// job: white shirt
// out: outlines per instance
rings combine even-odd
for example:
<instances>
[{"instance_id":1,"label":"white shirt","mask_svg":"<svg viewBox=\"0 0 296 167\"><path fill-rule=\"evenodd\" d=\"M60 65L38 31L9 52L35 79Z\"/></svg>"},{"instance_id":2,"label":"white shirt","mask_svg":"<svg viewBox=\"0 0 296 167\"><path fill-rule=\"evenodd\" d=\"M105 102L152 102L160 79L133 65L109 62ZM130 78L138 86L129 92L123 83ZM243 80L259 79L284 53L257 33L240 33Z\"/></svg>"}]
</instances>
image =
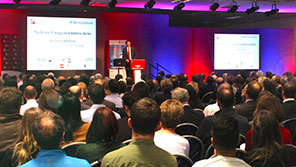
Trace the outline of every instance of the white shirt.
<instances>
[{"instance_id":1,"label":"white shirt","mask_svg":"<svg viewBox=\"0 0 296 167\"><path fill-rule=\"evenodd\" d=\"M217 111L221 110L220 109L217 102L216 103L208 105L209 106L206 106L203 112L205 117L212 115L214 115Z\"/></svg>"},{"instance_id":2,"label":"white shirt","mask_svg":"<svg viewBox=\"0 0 296 167\"><path fill-rule=\"evenodd\" d=\"M179 154L189 156L189 150L190 148L188 140L177 134L168 133L160 132L156 132L154 138L155 145L170 153L171 154Z\"/></svg>"},{"instance_id":3,"label":"white shirt","mask_svg":"<svg viewBox=\"0 0 296 167\"><path fill-rule=\"evenodd\" d=\"M129 60L132 60L131 53L131 47L127 47L127 51Z\"/></svg>"},{"instance_id":4,"label":"white shirt","mask_svg":"<svg viewBox=\"0 0 296 167\"><path fill-rule=\"evenodd\" d=\"M34 107L38 108L38 104L36 100L34 99L29 99L26 104L22 105L20 109L20 115L24 115L25 111L30 108Z\"/></svg>"},{"instance_id":5,"label":"white shirt","mask_svg":"<svg viewBox=\"0 0 296 167\"><path fill-rule=\"evenodd\" d=\"M215 157L203 160L197 162L191 167L251 167L251 166L247 164L247 163L240 159L235 157L228 157L219 155Z\"/></svg>"},{"instance_id":6,"label":"white shirt","mask_svg":"<svg viewBox=\"0 0 296 167\"><path fill-rule=\"evenodd\" d=\"M118 108L123 108L123 102L121 96L117 93L113 93L109 95L107 95L104 99L106 100L114 103L117 109Z\"/></svg>"},{"instance_id":7,"label":"white shirt","mask_svg":"<svg viewBox=\"0 0 296 167\"><path fill-rule=\"evenodd\" d=\"M80 114L81 114L81 118L83 122L92 122L93 117L94 113L98 108L102 108L106 106L102 104L93 104L90 109L86 110L82 110ZM113 111L113 113L114 113L117 120L122 118L121 117L118 113L117 113Z\"/></svg>"}]
</instances>

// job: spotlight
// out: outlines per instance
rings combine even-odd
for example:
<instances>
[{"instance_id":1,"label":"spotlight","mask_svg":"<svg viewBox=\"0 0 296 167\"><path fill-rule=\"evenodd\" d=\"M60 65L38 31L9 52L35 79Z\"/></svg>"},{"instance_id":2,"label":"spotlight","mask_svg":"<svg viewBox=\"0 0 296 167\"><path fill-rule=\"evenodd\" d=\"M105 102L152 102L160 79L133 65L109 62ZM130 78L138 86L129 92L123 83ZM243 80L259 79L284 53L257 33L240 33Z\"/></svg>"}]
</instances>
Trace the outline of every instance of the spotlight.
<instances>
[{"instance_id":1,"label":"spotlight","mask_svg":"<svg viewBox=\"0 0 296 167\"><path fill-rule=\"evenodd\" d=\"M61 1L62 0L51 0L49 3L49 5L57 6Z\"/></svg>"},{"instance_id":2,"label":"spotlight","mask_svg":"<svg viewBox=\"0 0 296 167\"><path fill-rule=\"evenodd\" d=\"M18 4L22 1L20 0L12 0L16 3L14 4Z\"/></svg>"},{"instance_id":3,"label":"spotlight","mask_svg":"<svg viewBox=\"0 0 296 167\"><path fill-rule=\"evenodd\" d=\"M88 6L91 0L82 0L80 3L81 6Z\"/></svg>"},{"instance_id":4,"label":"spotlight","mask_svg":"<svg viewBox=\"0 0 296 167\"><path fill-rule=\"evenodd\" d=\"M246 13L249 14L253 13L259 9L259 5L258 7L256 2L253 2L252 5L252 7L246 10Z\"/></svg>"},{"instance_id":5,"label":"spotlight","mask_svg":"<svg viewBox=\"0 0 296 167\"><path fill-rule=\"evenodd\" d=\"M151 0L144 5L145 9L152 9L152 8L156 2L154 1L156 0Z\"/></svg>"},{"instance_id":6,"label":"spotlight","mask_svg":"<svg viewBox=\"0 0 296 167\"><path fill-rule=\"evenodd\" d=\"M278 13L279 11L280 10L276 8L276 4L273 4L272 7L273 8L269 11L265 12L266 17L267 16L270 16Z\"/></svg>"},{"instance_id":7,"label":"spotlight","mask_svg":"<svg viewBox=\"0 0 296 167\"><path fill-rule=\"evenodd\" d=\"M219 7L219 5L216 1L214 4L210 6L210 10L212 11L216 11Z\"/></svg>"},{"instance_id":8,"label":"spotlight","mask_svg":"<svg viewBox=\"0 0 296 167\"><path fill-rule=\"evenodd\" d=\"M227 12L230 13L235 13L237 11L238 7L235 3Z\"/></svg>"},{"instance_id":9,"label":"spotlight","mask_svg":"<svg viewBox=\"0 0 296 167\"><path fill-rule=\"evenodd\" d=\"M180 3L174 7L174 10L179 11L183 10L181 9L184 8L185 4L183 2L181 3Z\"/></svg>"},{"instance_id":10,"label":"spotlight","mask_svg":"<svg viewBox=\"0 0 296 167\"><path fill-rule=\"evenodd\" d=\"M111 8L115 8L117 3L117 0L111 0L109 3L109 7Z\"/></svg>"}]
</instances>

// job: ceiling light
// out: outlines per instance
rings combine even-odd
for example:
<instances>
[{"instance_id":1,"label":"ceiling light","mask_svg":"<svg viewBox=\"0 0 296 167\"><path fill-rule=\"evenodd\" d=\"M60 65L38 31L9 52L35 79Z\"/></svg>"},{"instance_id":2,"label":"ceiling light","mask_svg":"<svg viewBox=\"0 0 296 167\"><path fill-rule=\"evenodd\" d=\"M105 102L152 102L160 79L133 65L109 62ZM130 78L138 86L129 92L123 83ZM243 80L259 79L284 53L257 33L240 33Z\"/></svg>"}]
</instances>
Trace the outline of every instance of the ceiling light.
<instances>
[{"instance_id":1,"label":"ceiling light","mask_svg":"<svg viewBox=\"0 0 296 167\"><path fill-rule=\"evenodd\" d=\"M22 0L12 0L17 4L19 4L21 1Z\"/></svg>"},{"instance_id":2,"label":"ceiling light","mask_svg":"<svg viewBox=\"0 0 296 167\"><path fill-rule=\"evenodd\" d=\"M82 0L80 3L81 6L88 6L91 0Z\"/></svg>"},{"instance_id":3,"label":"ceiling light","mask_svg":"<svg viewBox=\"0 0 296 167\"><path fill-rule=\"evenodd\" d=\"M210 6L210 10L212 11L216 11L219 7L219 3L216 2Z\"/></svg>"},{"instance_id":4,"label":"ceiling light","mask_svg":"<svg viewBox=\"0 0 296 167\"><path fill-rule=\"evenodd\" d=\"M144 5L145 9L152 9L152 8L156 2L154 1L156 0L151 0Z\"/></svg>"},{"instance_id":5,"label":"ceiling light","mask_svg":"<svg viewBox=\"0 0 296 167\"><path fill-rule=\"evenodd\" d=\"M280 10L276 8L276 4L272 4L272 9L269 11L265 12L266 17L267 16L270 16L278 13L279 11Z\"/></svg>"},{"instance_id":6,"label":"ceiling light","mask_svg":"<svg viewBox=\"0 0 296 167\"><path fill-rule=\"evenodd\" d=\"M246 13L249 14L256 12L259 8L259 5L258 7L256 2L253 2L252 5L252 7L246 10Z\"/></svg>"},{"instance_id":7,"label":"ceiling light","mask_svg":"<svg viewBox=\"0 0 296 167\"><path fill-rule=\"evenodd\" d=\"M179 11L183 10L181 9L184 8L185 4L184 3L180 3L174 7L174 10Z\"/></svg>"},{"instance_id":8,"label":"ceiling light","mask_svg":"<svg viewBox=\"0 0 296 167\"><path fill-rule=\"evenodd\" d=\"M62 0L51 0L49 3L49 5L57 6L61 1Z\"/></svg>"},{"instance_id":9,"label":"ceiling light","mask_svg":"<svg viewBox=\"0 0 296 167\"><path fill-rule=\"evenodd\" d=\"M117 3L117 0L111 0L109 3L109 7L111 8L115 8Z\"/></svg>"}]
</instances>

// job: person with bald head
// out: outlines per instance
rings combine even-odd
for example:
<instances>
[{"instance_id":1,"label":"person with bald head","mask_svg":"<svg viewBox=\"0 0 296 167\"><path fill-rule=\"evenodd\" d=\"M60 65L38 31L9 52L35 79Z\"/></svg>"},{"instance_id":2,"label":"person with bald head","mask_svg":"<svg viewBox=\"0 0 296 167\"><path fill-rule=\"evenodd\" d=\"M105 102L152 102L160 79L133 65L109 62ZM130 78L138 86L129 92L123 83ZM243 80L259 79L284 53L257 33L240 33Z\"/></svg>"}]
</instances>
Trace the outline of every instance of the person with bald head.
<instances>
[{"instance_id":1,"label":"person with bald head","mask_svg":"<svg viewBox=\"0 0 296 167\"><path fill-rule=\"evenodd\" d=\"M53 89L55 88L55 84L53 80L49 78L45 78L47 79L44 79L41 85L42 89L42 90L46 90Z\"/></svg>"},{"instance_id":2,"label":"person with bald head","mask_svg":"<svg viewBox=\"0 0 296 167\"><path fill-rule=\"evenodd\" d=\"M249 129L248 119L240 115L235 111L233 106L234 104L234 95L232 89L228 88L228 86L226 85L221 84L217 91L216 97L217 95L217 97L216 101L219 107L219 111L216 112L213 116L209 116L204 119L201 123L199 127L199 131L198 131L197 135L203 142L206 147L207 148L211 143L211 138L212 136L211 131L211 127L213 119L218 115L230 115L236 119L239 123L239 130L241 134L245 135L246 133Z\"/></svg>"},{"instance_id":3,"label":"person with bald head","mask_svg":"<svg viewBox=\"0 0 296 167\"><path fill-rule=\"evenodd\" d=\"M20 115L24 115L24 114L27 109L35 107L38 108L38 104L36 100L37 94L37 92L34 86L29 85L24 89L23 96L26 101L26 104L22 105L20 111Z\"/></svg>"},{"instance_id":4,"label":"person with bald head","mask_svg":"<svg viewBox=\"0 0 296 167\"><path fill-rule=\"evenodd\" d=\"M261 91L261 87L259 83L255 81L250 81L252 82L249 82L246 89L246 93L245 95L246 99L244 103L238 104L235 107L235 109L238 113L239 114L247 118L249 122L253 120L253 114L256 109L257 102L257 98L259 94Z\"/></svg>"},{"instance_id":5,"label":"person with bald head","mask_svg":"<svg viewBox=\"0 0 296 167\"><path fill-rule=\"evenodd\" d=\"M60 149L61 143L63 140L65 124L62 118L58 115L52 112L48 111L42 113L33 123L32 128L33 136L41 150L37 155L36 158L20 166L21 167L31 167L60 166L83 167L91 167L91 165L85 160L69 156L67 156L64 150Z\"/></svg>"}]
</instances>

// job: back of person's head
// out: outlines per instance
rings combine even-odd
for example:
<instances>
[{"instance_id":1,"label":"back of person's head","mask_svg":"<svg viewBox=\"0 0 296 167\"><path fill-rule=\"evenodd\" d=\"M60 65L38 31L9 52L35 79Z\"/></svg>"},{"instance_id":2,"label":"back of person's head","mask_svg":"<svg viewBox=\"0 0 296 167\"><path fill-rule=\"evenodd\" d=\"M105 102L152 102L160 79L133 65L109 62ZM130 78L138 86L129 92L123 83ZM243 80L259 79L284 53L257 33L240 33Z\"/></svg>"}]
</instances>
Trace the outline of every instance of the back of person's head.
<instances>
[{"instance_id":1,"label":"back of person's head","mask_svg":"<svg viewBox=\"0 0 296 167\"><path fill-rule=\"evenodd\" d=\"M166 74L166 78L170 79L172 76L171 74Z\"/></svg>"},{"instance_id":2,"label":"back of person's head","mask_svg":"<svg viewBox=\"0 0 296 167\"><path fill-rule=\"evenodd\" d=\"M92 120L91 124L87 133L86 139L87 143L106 142L115 142L115 138L116 134L118 131L118 123L116 118L113 112L109 109L104 107L105 108L98 108L95 112L93 116L93 120Z\"/></svg>"},{"instance_id":3,"label":"back of person's head","mask_svg":"<svg viewBox=\"0 0 296 167\"><path fill-rule=\"evenodd\" d=\"M111 92L112 93L118 93L119 91L119 85L117 80L115 79L111 79L110 81L109 79L108 85Z\"/></svg>"},{"instance_id":4,"label":"back of person's head","mask_svg":"<svg viewBox=\"0 0 296 167\"><path fill-rule=\"evenodd\" d=\"M122 98L123 102L123 105L128 107L130 110L132 106L136 101L140 100L140 97L136 94L132 92L127 92L129 93L124 94Z\"/></svg>"},{"instance_id":5,"label":"back of person's head","mask_svg":"<svg viewBox=\"0 0 296 167\"><path fill-rule=\"evenodd\" d=\"M173 86L173 88L175 88L179 87L179 80L177 76L173 75L170 79L171 79Z\"/></svg>"},{"instance_id":6,"label":"back of person's head","mask_svg":"<svg viewBox=\"0 0 296 167\"><path fill-rule=\"evenodd\" d=\"M37 96L37 92L34 86L29 85L24 89L24 93L23 93L25 98L28 99L35 99Z\"/></svg>"},{"instance_id":7,"label":"back of person's head","mask_svg":"<svg viewBox=\"0 0 296 167\"><path fill-rule=\"evenodd\" d=\"M160 105L161 113L161 117L162 127L166 128L175 129L178 124L180 124L184 115L184 111L183 104L179 101L175 99L169 99L165 101Z\"/></svg>"},{"instance_id":8,"label":"back of person's head","mask_svg":"<svg viewBox=\"0 0 296 167\"><path fill-rule=\"evenodd\" d=\"M296 85L292 82L288 82L284 84L283 89L283 93L286 98L295 98L296 89Z\"/></svg>"},{"instance_id":9,"label":"back of person's head","mask_svg":"<svg viewBox=\"0 0 296 167\"><path fill-rule=\"evenodd\" d=\"M82 92L80 87L76 85L69 87L69 92L75 96L79 99L81 96Z\"/></svg>"},{"instance_id":10,"label":"back of person's head","mask_svg":"<svg viewBox=\"0 0 296 167\"><path fill-rule=\"evenodd\" d=\"M74 85L75 84L73 84L69 81L68 80L59 88L59 92L63 95L69 92L69 88Z\"/></svg>"},{"instance_id":11,"label":"back of person's head","mask_svg":"<svg viewBox=\"0 0 296 167\"><path fill-rule=\"evenodd\" d=\"M55 84L53 80L49 78L47 78L43 80L41 85L42 89L42 90L46 90L53 89L55 88Z\"/></svg>"},{"instance_id":12,"label":"back of person's head","mask_svg":"<svg viewBox=\"0 0 296 167\"><path fill-rule=\"evenodd\" d=\"M105 94L105 92L104 87L98 84L93 84L89 86L88 89L88 94L93 102L95 103L93 104L102 104L104 100Z\"/></svg>"},{"instance_id":13,"label":"back of person's head","mask_svg":"<svg viewBox=\"0 0 296 167\"><path fill-rule=\"evenodd\" d=\"M60 148L60 144L62 140L64 131L64 122L62 118L58 115L52 112L48 111L47 111L40 114L40 118L37 118L34 122L32 126L32 130L34 138L35 139L42 150L44 149L47 150L56 149Z\"/></svg>"},{"instance_id":14,"label":"back of person's head","mask_svg":"<svg viewBox=\"0 0 296 167\"><path fill-rule=\"evenodd\" d=\"M120 81L118 80L123 79L123 76L121 74L117 74L115 77L115 80Z\"/></svg>"},{"instance_id":15,"label":"back of person's head","mask_svg":"<svg viewBox=\"0 0 296 167\"><path fill-rule=\"evenodd\" d=\"M4 81L4 82L3 86L6 87L13 87L17 88L17 80L16 76L10 76L8 75L7 77L3 77Z\"/></svg>"},{"instance_id":16,"label":"back of person's head","mask_svg":"<svg viewBox=\"0 0 296 167\"><path fill-rule=\"evenodd\" d=\"M253 118L254 117L262 110L268 110L272 112L276 117L278 121L278 122L282 122L284 120L285 114L283 110L283 108L279 99L275 96L271 94L267 95L264 95L260 97L257 103L256 109L253 114Z\"/></svg>"},{"instance_id":17,"label":"back of person's head","mask_svg":"<svg viewBox=\"0 0 296 167\"><path fill-rule=\"evenodd\" d=\"M275 87L272 81L270 80L272 79L266 78L267 79L263 80L263 86L265 90L272 91Z\"/></svg>"},{"instance_id":18,"label":"back of person's head","mask_svg":"<svg viewBox=\"0 0 296 167\"><path fill-rule=\"evenodd\" d=\"M21 165L30 160L31 160L31 154L37 151L38 149L38 145L36 141L34 139L33 134L31 129L32 125L36 118L38 118L42 111L38 108L30 108L28 109L27 109L22 118L22 123L20 137L19 141L21 141L14 147L13 152L13 158L15 158L17 163L17 165Z\"/></svg>"},{"instance_id":19,"label":"back of person's head","mask_svg":"<svg viewBox=\"0 0 296 167\"><path fill-rule=\"evenodd\" d=\"M81 121L80 113L81 109L81 104L78 98L73 94L68 93L70 94L65 94L63 97L62 103L60 107L59 108L58 114L62 117L65 122L67 122L70 118L73 121Z\"/></svg>"},{"instance_id":20,"label":"back of person's head","mask_svg":"<svg viewBox=\"0 0 296 167\"><path fill-rule=\"evenodd\" d=\"M156 130L156 129L159 124L161 116L161 112L159 107L157 103L153 100L148 98L143 98L135 103L132 107L131 110L131 121L133 130L135 133L144 135L153 134Z\"/></svg>"},{"instance_id":21,"label":"back of person's head","mask_svg":"<svg viewBox=\"0 0 296 167\"><path fill-rule=\"evenodd\" d=\"M188 83L188 86L191 86L195 91L197 95L199 92L199 87L197 82L192 82Z\"/></svg>"},{"instance_id":22,"label":"back of person's head","mask_svg":"<svg viewBox=\"0 0 296 167\"><path fill-rule=\"evenodd\" d=\"M118 82L119 88L119 94L125 93L127 91L127 87L125 82L124 81L120 81Z\"/></svg>"},{"instance_id":23,"label":"back of person's head","mask_svg":"<svg viewBox=\"0 0 296 167\"><path fill-rule=\"evenodd\" d=\"M236 76L234 79L234 84L239 85L243 85L245 81L243 77L241 76Z\"/></svg>"},{"instance_id":24,"label":"back of person's head","mask_svg":"<svg viewBox=\"0 0 296 167\"><path fill-rule=\"evenodd\" d=\"M83 73L82 73L79 78L79 82L84 82L88 87L89 83L89 76L87 74Z\"/></svg>"},{"instance_id":25,"label":"back of person's head","mask_svg":"<svg viewBox=\"0 0 296 167\"><path fill-rule=\"evenodd\" d=\"M249 97L250 98L256 100L261 90L261 88L260 84L255 81L251 81L249 84L248 82L247 93Z\"/></svg>"},{"instance_id":26,"label":"back of person's head","mask_svg":"<svg viewBox=\"0 0 296 167\"><path fill-rule=\"evenodd\" d=\"M220 103L222 106L222 108L227 107L232 107L234 103L234 97L233 93L231 89L221 88L223 89L218 89L217 93L217 97L218 103Z\"/></svg>"},{"instance_id":27,"label":"back of person's head","mask_svg":"<svg viewBox=\"0 0 296 167\"><path fill-rule=\"evenodd\" d=\"M77 86L80 87L81 91L81 93L85 96L89 95L88 94L88 91L87 86L84 82L81 82L77 83Z\"/></svg>"},{"instance_id":28,"label":"back of person's head","mask_svg":"<svg viewBox=\"0 0 296 167\"><path fill-rule=\"evenodd\" d=\"M164 71L162 71L160 70L158 74L160 74L163 78L165 75Z\"/></svg>"},{"instance_id":29,"label":"back of person's head","mask_svg":"<svg viewBox=\"0 0 296 167\"><path fill-rule=\"evenodd\" d=\"M163 79L160 83L160 87L162 92L166 93L170 92L173 88L173 84L172 84L171 80L166 78L167 79Z\"/></svg>"},{"instance_id":30,"label":"back of person's head","mask_svg":"<svg viewBox=\"0 0 296 167\"><path fill-rule=\"evenodd\" d=\"M144 82L139 82L135 84L132 88L132 92L141 97L141 98L148 97L149 97L150 90L148 85Z\"/></svg>"},{"instance_id":31,"label":"back of person's head","mask_svg":"<svg viewBox=\"0 0 296 167\"><path fill-rule=\"evenodd\" d=\"M0 114L3 115L15 114L19 113L19 111L22 101L22 95L21 91L14 87L9 87L2 89L0 93Z\"/></svg>"},{"instance_id":32,"label":"back of person's head","mask_svg":"<svg viewBox=\"0 0 296 167\"><path fill-rule=\"evenodd\" d=\"M160 83L163 78L160 74L157 74L156 76L156 80Z\"/></svg>"},{"instance_id":33,"label":"back of person's head","mask_svg":"<svg viewBox=\"0 0 296 167\"><path fill-rule=\"evenodd\" d=\"M252 148L254 152L252 156L252 161L256 161L255 160L264 158L266 160L270 158L275 154L282 149L282 144L280 131L280 127L276 117L271 111L267 110L260 110L255 116L253 120L252 127L253 132L252 137L252 141L254 141L252 145Z\"/></svg>"},{"instance_id":34,"label":"back of person's head","mask_svg":"<svg viewBox=\"0 0 296 167\"><path fill-rule=\"evenodd\" d=\"M214 148L220 152L226 151L235 151L236 146L238 145L239 137L239 129L238 122L235 118L230 115L225 114L221 114L219 115L215 115L211 126L212 136L213 136Z\"/></svg>"},{"instance_id":35,"label":"back of person's head","mask_svg":"<svg viewBox=\"0 0 296 167\"><path fill-rule=\"evenodd\" d=\"M40 93L39 102L39 108L45 111L46 110L52 111L56 113L58 109L62 103L62 98L57 91L53 89L48 89L50 90L43 90L41 94Z\"/></svg>"},{"instance_id":36,"label":"back of person's head","mask_svg":"<svg viewBox=\"0 0 296 167\"><path fill-rule=\"evenodd\" d=\"M187 90L183 88L181 88L177 87L179 88L175 88L172 93L172 98L175 99L179 100L181 103L184 103L189 101L189 94Z\"/></svg>"}]
</instances>

